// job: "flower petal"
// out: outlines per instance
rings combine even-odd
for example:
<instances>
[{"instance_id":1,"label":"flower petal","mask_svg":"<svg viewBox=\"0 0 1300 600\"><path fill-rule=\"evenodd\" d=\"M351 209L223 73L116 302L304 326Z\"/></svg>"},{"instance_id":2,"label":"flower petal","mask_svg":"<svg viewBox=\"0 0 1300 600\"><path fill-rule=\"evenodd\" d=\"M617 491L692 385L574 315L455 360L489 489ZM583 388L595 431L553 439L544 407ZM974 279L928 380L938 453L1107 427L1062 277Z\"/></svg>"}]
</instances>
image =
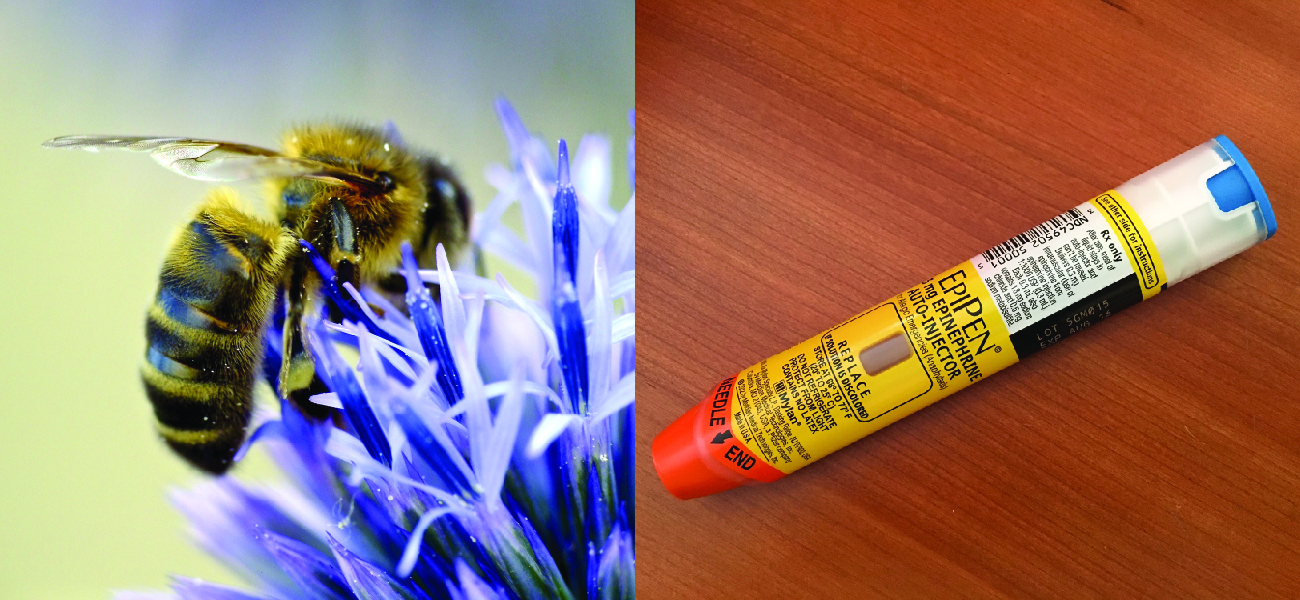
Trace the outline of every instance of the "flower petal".
<instances>
[{"instance_id":1,"label":"flower petal","mask_svg":"<svg viewBox=\"0 0 1300 600\"><path fill-rule=\"evenodd\" d=\"M632 338L635 332L635 312L623 314L614 319L611 325L611 333L610 342L617 343Z\"/></svg>"},{"instance_id":2,"label":"flower petal","mask_svg":"<svg viewBox=\"0 0 1300 600\"><path fill-rule=\"evenodd\" d=\"M412 530L409 540L404 550L396 569L397 576L404 578L409 576L414 568L419 556L418 552L426 530L437 519L454 512L453 508L443 507L426 511Z\"/></svg>"},{"instance_id":3,"label":"flower petal","mask_svg":"<svg viewBox=\"0 0 1300 600\"><path fill-rule=\"evenodd\" d=\"M361 388L351 368L339 355L332 343L325 341L324 328L317 324L307 330L308 346L325 383L337 394L343 407L345 416L372 457L387 467L391 467L392 461L387 439L367 396Z\"/></svg>"},{"instance_id":4,"label":"flower petal","mask_svg":"<svg viewBox=\"0 0 1300 600\"><path fill-rule=\"evenodd\" d=\"M332 392L328 392L311 396L308 400L312 403L336 409L342 410L343 406L337 394Z\"/></svg>"},{"instance_id":5,"label":"flower petal","mask_svg":"<svg viewBox=\"0 0 1300 600\"><path fill-rule=\"evenodd\" d=\"M550 388L534 382L524 380L517 383L510 381L497 382L484 387L485 395L489 398L501 396L513 389L516 384L523 393L538 396L543 398L560 410L564 410L563 400Z\"/></svg>"},{"instance_id":6,"label":"flower petal","mask_svg":"<svg viewBox=\"0 0 1300 600\"><path fill-rule=\"evenodd\" d=\"M297 540L270 532L264 532L261 539L264 546L274 556L279 567L314 598L349 600L350 596L348 587L343 576L332 556L323 553L318 549Z\"/></svg>"},{"instance_id":7,"label":"flower petal","mask_svg":"<svg viewBox=\"0 0 1300 600\"><path fill-rule=\"evenodd\" d=\"M589 412L597 412L601 410L607 394L611 375L612 319L613 306L609 291L603 252L599 250L594 257L593 290L590 309L591 323L586 346L589 364Z\"/></svg>"},{"instance_id":8,"label":"flower petal","mask_svg":"<svg viewBox=\"0 0 1300 600\"><path fill-rule=\"evenodd\" d=\"M437 435L441 428L435 427L431 428L403 403L398 406L394 416L403 429L410 445L452 492L468 498L472 497L475 489L469 478L468 468L465 464L459 452L445 435Z\"/></svg>"},{"instance_id":9,"label":"flower petal","mask_svg":"<svg viewBox=\"0 0 1300 600\"><path fill-rule=\"evenodd\" d=\"M604 249L610 272L619 275L632 270L635 265L635 194L621 210L605 241ZM615 293L616 297L623 293Z\"/></svg>"},{"instance_id":10,"label":"flower petal","mask_svg":"<svg viewBox=\"0 0 1300 600\"><path fill-rule=\"evenodd\" d=\"M609 294L613 297L618 297L628 295L633 293L635 286L635 270L628 270L617 274L610 278L609 285ZM607 252L607 267L609 256Z\"/></svg>"},{"instance_id":11,"label":"flower petal","mask_svg":"<svg viewBox=\"0 0 1300 600\"><path fill-rule=\"evenodd\" d=\"M635 597L635 582L633 573L634 565L632 536L616 525L606 539L598 554L598 560L588 564L589 577L587 599L592 600L631 598Z\"/></svg>"},{"instance_id":12,"label":"flower petal","mask_svg":"<svg viewBox=\"0 0 1300 600\"><path fill-rule=\"evenodd\" d=\"M511 381L513 386L504 396L498 405L487 446L488 453L481 466L475 465L480 484L484 490L484 497L491 499L499 499L504 484L506 473L509 467L523 411L522 370L516 369Z\"/></svg>"},{"instance_id":13,"label":"flower petal","mask_svg":"<svg viewBox=\"0 0 1300 600\"><path fill-rule=\"evenodd\" d=\"M329 545L349 587L359 600L411 600L415 596L402 585L376 566L361 559L351 553L333 538L329 536Z\"/></svg>"},{"instance_id":14,"label":"flower petal","mask_svg":"<svg viewBox=\"0 0 1300 600\"><path fill-rule=\"evenodd\" d=\"M549 180L553 180L555 175L551 168L551 163L548 152L544 144L529 132L512 105L502 97L496 101L496 109L504 131L511 149L512 157L522 168L532 168L537 170L538 174Z\"/></svg>"},{"instance_id":15,"label":"flower petal","mask_svg":"<svg viewBox=\"0 0 1300 600\"><path fill-rule=\"evenodd\" d=\"M244 443L233 458L234 462L240 462L255 443L271 439L284 439L286 435L283 424L280 420L267 420L255 428L252 434L248 436Z\"/></svg>"},{"instance_id":16,"label":"flower petal","mask_svg":"<svg viewBox=\"0 0 1300 600\"><path fill-rule=\"evenodd\" d=\"M631 374L622 378L611 390L606 402L597 413L592 415L591 420L595 422L613 415L635 401L635 375Z\"/></svg>"},{"instance_id":17,"label":"flower petal","mask_svg":"<svg viewBox=\"0 0 1300 600\"><path fill-rule=\"evenodd\" d=\"M459 587L451 582L447 582L448 591L452 592L452 597L457 600L505 600L508 596L499 588L494 589L481 579L468 565L464 560L458 558L455 566Z\"/></svg>"},{"instance_id":18,"label":"flower petal","mask_svg":"<svg viewBox=\"0 0 1300 600\"><path fill-rule=\"evenodd\" d=\"M534 429L527 450L528 456L536 458L546 451L549 446L567 430L583 421L581 416L570 414L546 414Z\"/></svg>"},{"instance_id":19,"label":"flower petal","mask_svg":"<svg viewBox=\"0 0 1300 600\"><path fill-rule=\"evenodd\" d=\"M440 365L437 381L443 395L449 404L456 404L464 395L460 375L452 354L443 320L428 291L419 277L414 255L409 243L402 243L403 271L407 284L406 300L412 319L419 334L420 343L427 359Z\"/></svg>"},{"instance_id":20,"label":"flower petal","mask_svg":"<svg viewBox=\"0 0 1300 600\"><path fill-rule=\"evenodd\" d=\"M446 336L454 363L461 372L474 364L474 359L466 354L467 350L464 346L467 327L467 314L458 284L452 273L444 245L439 244L436 249L437 266L440 277L441 307Z\"/></svg>"},{"instance_id":21,"label":"flower petal","mask_svg":"<svg viewBox=\"0 0 1300 600\"><path fill-rule=\"evenodd\" d=\"M559 348L555 329L542 311L540 306L524 297L508 283L501 274L497 274L497 282L501 288L514 302L514 307L526 313L542 331L546 339L549 348L558 353Z\"/></svg>"},{"instance_id":22,"label":"flower petal","mask_svg":"<svg viewBox=\"0 0 1300 600\"><path fill-rule=\"evenodd\" d=\"M614 214L609 207L609 198L611 185L610 142L604 135L584 135L574 156L572 173L573 185L580 200L594 208L601 217L612 222Z\"/></svg>"},{"instance_id":23,"label":"flower petal","mask_svg":"<svg viewBox=\"0 0 1300 600\"><path fill-rule=\"evenodd\" d=\"M236 589L207 582L201 580L181 577L173 577L172 586L181 600L267 600L266 596L256 595Z\"/></svg>"}]
</instances>

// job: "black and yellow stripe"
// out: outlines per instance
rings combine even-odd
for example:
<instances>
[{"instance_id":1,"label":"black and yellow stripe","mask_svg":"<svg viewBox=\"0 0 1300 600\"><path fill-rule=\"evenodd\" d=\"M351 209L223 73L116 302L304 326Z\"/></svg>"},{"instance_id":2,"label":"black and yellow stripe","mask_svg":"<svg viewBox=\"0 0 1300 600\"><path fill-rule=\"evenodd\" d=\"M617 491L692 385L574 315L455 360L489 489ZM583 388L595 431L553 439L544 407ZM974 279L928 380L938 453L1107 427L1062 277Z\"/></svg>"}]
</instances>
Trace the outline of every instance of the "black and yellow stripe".
<instances>
[{"instance_id":1,"label":"black and yellow stripe","mask_svg":"<svg viewBox=\"0 0 1300 600\"><path fill-rule=\"evenodd\" d=\"M244 211L227 188L212 191L191 222L181 229L164 260L158 293L146 319L147 348L141 373L146 393L154 409L159 434L173 450L200 469L217 474L226 471L244 439L253 408L252 391L262 353L262 333L288 253L293 247L293 237L276 225L260 220Z\"/></svg>"}]
</instances>

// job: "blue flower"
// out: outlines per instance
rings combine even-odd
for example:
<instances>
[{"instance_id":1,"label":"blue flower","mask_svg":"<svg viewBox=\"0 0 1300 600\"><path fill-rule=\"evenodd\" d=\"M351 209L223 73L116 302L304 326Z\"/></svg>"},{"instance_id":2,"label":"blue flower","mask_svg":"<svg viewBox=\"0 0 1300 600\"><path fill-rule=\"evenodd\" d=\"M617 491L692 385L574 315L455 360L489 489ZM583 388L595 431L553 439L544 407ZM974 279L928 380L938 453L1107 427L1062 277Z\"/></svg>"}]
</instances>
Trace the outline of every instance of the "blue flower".
<instances>
[{"instance_id":1,"label":"blue flower","mask_svg":"<svg viewBox=\"0 0 1300 600\"><path fill-rule=\"evenodd\" d=\"M174 503L189 521L195 542L248 582L247 592L177 576L169 593L121 592L117 598L171 598L217 600L324 598L348 599L629 598L634 597L633 414L634 392L634 199L619 211L610 207L610 144L603 136L584 136L571 163L563 140L554 161L546 144L527 130L513 108L503 100L496 105L511 151L510 165L489 168L488 177L498 194L473 225L473 242L533 277L538 298L525 297L498 274L493 280L453 267L439 246L436 265L417 265L408 247L401 267L409 288L402 311L374 291L337 285L327 262L305 245L343 322L334 324L318 316L304 324L309 348L328 391L311 400L340 410L334 422L308 419L290 403L281 404L279 416L263 416L240 456L253 444L264 448L287 477L279 485L255 484L224 476L172 494ZM500 221L507 208L517 203L524 218L522 237ZM268 353L279 352L274 332L268 334ZM437 284L439 297L433 298L424 283Z\"/></svg>"}]
</instances>

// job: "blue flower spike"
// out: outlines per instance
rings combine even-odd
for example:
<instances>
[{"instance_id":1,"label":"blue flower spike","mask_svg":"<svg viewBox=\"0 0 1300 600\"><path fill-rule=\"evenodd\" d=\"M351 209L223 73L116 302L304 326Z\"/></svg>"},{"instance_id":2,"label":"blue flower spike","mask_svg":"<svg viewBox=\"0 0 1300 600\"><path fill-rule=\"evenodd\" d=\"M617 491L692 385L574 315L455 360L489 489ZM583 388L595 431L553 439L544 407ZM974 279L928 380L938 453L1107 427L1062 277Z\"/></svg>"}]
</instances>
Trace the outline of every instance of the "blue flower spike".
<instances>
[{"instance_id":1,"label":"blue flower spike","mask_svg":"<svg viewBox=\"0 0 1300 600\"><path fill-rule=\"evenodd\" d=\"M307 332L308 346L324 382L337 394L347 420L371 456L390 468L392 463L387 437L366 395L362 389L352 368L342 358L333 344L325 334L323 326L318 323Z\"/></svg>"},{"instance_id":2,"label":"blue flower spike","mask_svg":"<svg viewBox=\"0 0 1300 600\"><path fill-rule=\"evenodd\" d=\"M576 193L569 179L569 170L567 144L561 139L559 146L558 176L552 221L554 252L554 274L552 296L552 312L559 348L565 390L575 413L586 414L587 404L588 371L585 327L577 290L577 262L579 238L579 219Z\"/></svg>"},{"instance_id":3,"label":"blue flower spike","mask_svg":"<svg viewBox=\"0 0 1300 600\"><path fill-rule=\"evenodd\" d=\"M425 356L437 363L439 371L437 381L444 397L449 404L454 404L464 397L464 392L456 365L453 359L439 310L418 274L418 267L410 243L404 242L401 247L403 259L403 272L407 285L406 300L411 317L415 325Z\"/></svg>"},{"instance_id":4,"label":"blue flower spike","mask_svg":"<svg viewBox=\"0 0 1300 600\"><path fill-rule=\"evenodd\" d=\"M449 600L529 599L594 600L634 598L633 421L635 378L633 201L616 212L605 201L612 173L607 144L584 145L571 166L568 143L560 141L557 162L507 101L495 105L511 151L507 165L489 169L489 181L501 194L475 222L477 250L510 261L533 285L453 269L444 248L417 257L409 244L402 245L398 268L408 287L402 303L377 290L340 285L329 262L309 243L300 244L340 322L329 322L313 311L304 317L305 342L326 390L312 401L338 411L331 419L308 418L291 402L283 402L277 418L268 411L243 449L259 447L286 475L282 486L243 482L239 472L173 493L172 502L189 522L195 543L244 579L246 590L175 577L170 594L120 592L117 599L238 600L358 599ZM276 305L266 338L264 379L276 381L285 306ZM500 219L516 203L524 218L523 231ZM517 290L537 289L532 299Z\"/></svg>"}]
</instances>

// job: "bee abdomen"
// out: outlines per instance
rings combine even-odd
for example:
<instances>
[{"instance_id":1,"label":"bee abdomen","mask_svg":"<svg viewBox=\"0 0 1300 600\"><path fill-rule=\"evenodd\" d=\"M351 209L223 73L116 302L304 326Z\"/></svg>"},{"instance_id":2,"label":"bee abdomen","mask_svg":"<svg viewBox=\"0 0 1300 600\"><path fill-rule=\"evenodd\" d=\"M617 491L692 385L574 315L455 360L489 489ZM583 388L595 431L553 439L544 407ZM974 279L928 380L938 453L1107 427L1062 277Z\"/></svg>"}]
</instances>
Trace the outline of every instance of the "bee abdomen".
<instances>
[{"instance_id":1,"label":"bee abdomen","mask_svg":"<svg viewBox=\"0 0 1300 600\"><path fill-rule=\"evenodd\" d=\"M175 379L199 382L232 383L244 382L251 374L261 350L260 327L251 327L241 332L228 329L197 327L169 308L166 299L169 295L165 286L159 290L158 299L146 317L146 337L148 344L145 361L159 372Z\"/></svg>"},{"instance_id":2,"label":"bee abdomen","mask_svg":"<svg viewBox=\"0 0 1300 600\"><path fill-rule=\"evenodd\" d=\"M199 382L174 377L159 370L147 360L141 372L147 395L154 408L158 433L173 450L198 468L216 474L226 471L243 441L252 410L252 381L231 383Z\"/></svg>"},{"instance_id":3,"label":"bee abdomen","mask_svg":"<svg viewBox=\"0 0 1300 600\"><path fill-rule=\"evenodd\" d=\"M258 355L261 350L260 327L248 327L241 331L220 322L177 298L165 280L160 284L158 296L146 319L147 348L141 375L147 396L153 407L159 434L175 452L200 469L216 474L226 472L243 441L252 410L252 395Z\"/></svg>"},{"instance_id":4,"label":"bee abdomen","mask_svg":"<svg viewBox=\"0 0 1300 600\"><path fill-rule=\"evenodd\" d=\"M216 190L175 240L166 257L156 299L146 318L146 351L141 373L146 393L154 409L159 434L172 449L196 467L217 475L227 470L244 440L253 409L252 391L262 352L262 333L283 262L294 240L279 228L242 212L226 190Z\"/></svg>"}]
</instances>

